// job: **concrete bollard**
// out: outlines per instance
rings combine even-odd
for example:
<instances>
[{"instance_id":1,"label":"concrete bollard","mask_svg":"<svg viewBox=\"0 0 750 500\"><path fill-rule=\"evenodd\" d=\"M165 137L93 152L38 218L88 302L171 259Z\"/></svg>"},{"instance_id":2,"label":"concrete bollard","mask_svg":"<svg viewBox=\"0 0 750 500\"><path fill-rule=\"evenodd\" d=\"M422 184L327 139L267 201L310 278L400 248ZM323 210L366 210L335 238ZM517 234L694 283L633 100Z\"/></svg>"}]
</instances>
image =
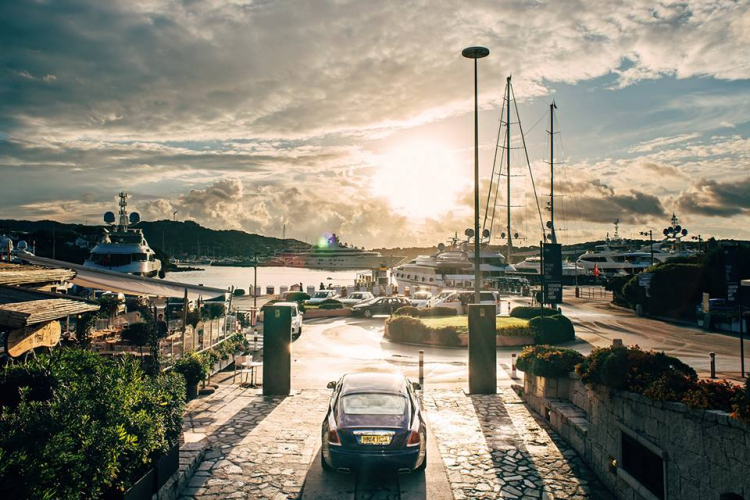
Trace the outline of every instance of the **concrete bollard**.
<instances>
[{"instance_id":1,"label":"concrete bollard","mask_svg":"<svg viewBox=\"0 0 750 500\"><path fill-rule=\"evenodd\" d=\"M275 291L275 288L276 287L268 285L270 286L266 286L266 294L269 295L273 295Z\"/></svg>"},{"instance_id":2,"label":"concrete bollard","mask_svg":"<svg viewBox=\"0 0 750 500\"><path fill-rule=\"evenodd\" d=\"M516 362L517 354L513 353L512 356L511 375L512 380L517 378L516 367Z\"/></svg>"},{"instance_id":3,"label":"concrete bollard","mask_svg":"<svg viewBox=\"0 0 750 500\"><path fill-rule=\"evenodd\" d=\"M254 295L256 296L260 296L261 294L261 288L262 287L258 286L254 288Z\"/></svg>"},{"instance_id":4,"label":"concrete bollard","mask_svg":"<svg viewBox=\"0 0 750 500\"><path fill-rule=\"evenodd\" d=\"M311 296L315 293L316 289L317 288L313 285L308 285L306 288L306 293Z\"/></svg>"},{"instance_id":5,"label":"concrete bollard","mask_svg":"<svg viewBox=\"0 0 750 500\"><path fill-rule=\"evenodd\" d=\"M424 388L424 352L423 350L419 350L419 384L423 391Z\"/></svg>"},{"instance_id":6,"label":"concrete bollard","mask_svg":"<svg viewBox=\"0 0 750 500\"><path fill-rule=\"evenodd\" d=\"M289 291L289 287L286 285L281 285L279 288L279 292L282 296Z\"/></svg>"},{"instance_id":7,"label":"concrete bollard","mask_svg":"<svg viewBox=\"0 0 750 500\"><path fill-rule=\"evenodd\" d=\"M711 352L709 353L710 359L710 378L715 380L716 376L716 369L715 356L716 356L715 352Z\"/></svg>"}]
</instances>

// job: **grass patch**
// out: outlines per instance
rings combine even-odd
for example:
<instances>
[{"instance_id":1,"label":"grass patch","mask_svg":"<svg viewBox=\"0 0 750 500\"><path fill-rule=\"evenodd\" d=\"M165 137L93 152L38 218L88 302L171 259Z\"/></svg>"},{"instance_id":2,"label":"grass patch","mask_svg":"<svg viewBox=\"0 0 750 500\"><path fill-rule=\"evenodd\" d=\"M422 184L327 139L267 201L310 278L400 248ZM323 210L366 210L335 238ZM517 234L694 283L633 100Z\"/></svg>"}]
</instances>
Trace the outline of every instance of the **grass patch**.
<instances>
[{"instance_id":1,"label":"grass patch","mask_svg":"<svg viewBox=\"0 0 750 500\"><path fill-rule=\"evenodd\" d=\"M496 327L498 335L516 336L519 335L534 335L528 329L529 321L525 319L509 317L496 317ZM468 316L450 316L446 317L424 317L419 319L429 328L438 329L447 327L453 328L460 333L468 333Z\"/></svg>"}]
</instances>

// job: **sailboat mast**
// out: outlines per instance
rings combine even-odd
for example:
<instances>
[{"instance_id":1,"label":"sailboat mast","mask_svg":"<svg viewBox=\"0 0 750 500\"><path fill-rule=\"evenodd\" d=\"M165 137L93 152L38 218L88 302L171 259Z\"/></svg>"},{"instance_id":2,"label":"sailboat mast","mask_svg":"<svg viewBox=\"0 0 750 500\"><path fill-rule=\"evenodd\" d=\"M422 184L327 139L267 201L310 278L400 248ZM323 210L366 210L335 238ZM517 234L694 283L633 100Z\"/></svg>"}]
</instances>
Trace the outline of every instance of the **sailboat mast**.
<instances>
[{"instance_id":1,"label":"sailboat mast","mask_svg":"<svg viewBox=\"0 0 750 500\"><path fill-rule=\"evenodd\" d=\"M554 216L555 212L554 211L554 110L556 107L554 100L550 105L550 176L551 180L550 191L550 210L551 214L550 225L551 237L552 243L557 243L556 236Z\"/></svg>"},{"instance_id":2,"label":"sailboat mast","mask_svg":"<svg viewBox=\"0 0 750 500\"><path fill-rule=\"evenodd\" d=\"M506 86L506 98L507 102L506 113L506 147L507 179L507 251L506 262L511 265L512 244L511 221L511 141L510 124L511 118L511 114L510 110L511 106L511 94L510 90L511 80L511 76L508 76Z\"/></svg>"}]
</instances>

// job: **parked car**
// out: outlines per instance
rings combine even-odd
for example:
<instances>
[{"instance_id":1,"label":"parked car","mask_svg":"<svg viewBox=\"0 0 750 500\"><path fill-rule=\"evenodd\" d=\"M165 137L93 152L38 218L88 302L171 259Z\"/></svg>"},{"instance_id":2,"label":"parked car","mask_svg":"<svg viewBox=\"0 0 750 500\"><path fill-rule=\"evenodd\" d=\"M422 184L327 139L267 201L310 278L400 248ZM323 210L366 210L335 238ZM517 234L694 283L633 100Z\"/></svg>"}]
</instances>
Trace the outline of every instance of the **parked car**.
<instances>
[{"instance_id":1,"label":"parked car","mask_svg":"<svg viewBox=\"0 0 750 500\"><path fill-rule=\"evenodd\" d=\"M303 313L299 309L298 303L294 302L276 302L269 305L278 306L285 306L290 307L292 311L291 314L292 337L296 338L300 336L302 331L302 325Z\"/></svg>"},{"instance_id":2,"label":"parked car","mask_svg":"<svg viewBox=\"0 0 750 500\"><path fill-rule=\"evenodd\" d=\"M343 304L348 307L370 300L374 298L373 294L369 292L353 292L345 297L337 299Z\"/></svg>"},{"instance_id":3,"label":"parked car","mask_svg":"<svg viewBox=\"0 0 750 500\"><path fill-rule=\"evenodd\" d=\"M426 307L448 307L456 309L459 314L466 314L467 310L466 305L474 303L474 291L453 291L444 291L429 301ZM498 291L480 291L480 304L494 304L496 308L496 314L500 313L500 296Z\"/></svg>"},{"instance_id":4,"label":"parked car","mask_svg":"<svg viewBox=\"0 0 750 500\"><path fill-rule=\"evenodd\" d=\"M368 301L356 305L352 307L352 314L356 316L363 316L367 318L380 314L390 314L402 307L407 306L411 306L411 302L406 297L382 297L378 298L374 298Z\"/></svg>"},{"instance_id":5,"label":"parked car","mask_svg":"<svg viewBox=\"0 0 750 500\"><path fill-rule=\"evenodd\" d=\"M426 468L427 452L427 430L420 404L415 392L419 385L413 384L402 374L372 373L345 374L338 382L329 382L328 388L333 389L327 413L322 424L321 462L323 469L346 472L373 465L389 467L404 473Z\"/></svg>"},{"instance_id":6,"label":"parked car","mask_svg":"<svg viewBox=\"0 0 750 500\"><path fill-rule=\"evenodd\" d=\"M315 292L309 300L305 301L306 305L307 304L313 305L324 301L330 299L338 299L339 297L334 290L320 290Z\"/></svg>"},{"instance_id":7,"label":"parked car","mask_svg":"<svg viewBox=\"0 0 750 500\"><path fill-rule=\"evenodd\" d=\"M410 297L411 305L418 308L425 308L434 295L430 292L426 291L417 291Z\"/></svg>"}]
</instances>

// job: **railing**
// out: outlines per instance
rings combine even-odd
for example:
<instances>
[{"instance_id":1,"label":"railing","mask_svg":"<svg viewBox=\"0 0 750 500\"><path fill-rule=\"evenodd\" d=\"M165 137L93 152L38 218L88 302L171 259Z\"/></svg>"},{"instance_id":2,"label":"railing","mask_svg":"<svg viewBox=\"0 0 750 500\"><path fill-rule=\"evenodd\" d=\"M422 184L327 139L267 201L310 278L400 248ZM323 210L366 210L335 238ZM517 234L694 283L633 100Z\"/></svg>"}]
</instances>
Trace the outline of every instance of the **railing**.
<instances>
[{"instance_id":1,"label":"railing","mask_svg":"<svg viewBox=\"0 0 750 500\"><path fill-rule=\"evenodd\" d=\"M607 290L603 287L578 287L578 297L583 298L588 298L592 299L596 298L609 299L611 300L613 297L613 292Z\"/></svg>"}]
</instances>

